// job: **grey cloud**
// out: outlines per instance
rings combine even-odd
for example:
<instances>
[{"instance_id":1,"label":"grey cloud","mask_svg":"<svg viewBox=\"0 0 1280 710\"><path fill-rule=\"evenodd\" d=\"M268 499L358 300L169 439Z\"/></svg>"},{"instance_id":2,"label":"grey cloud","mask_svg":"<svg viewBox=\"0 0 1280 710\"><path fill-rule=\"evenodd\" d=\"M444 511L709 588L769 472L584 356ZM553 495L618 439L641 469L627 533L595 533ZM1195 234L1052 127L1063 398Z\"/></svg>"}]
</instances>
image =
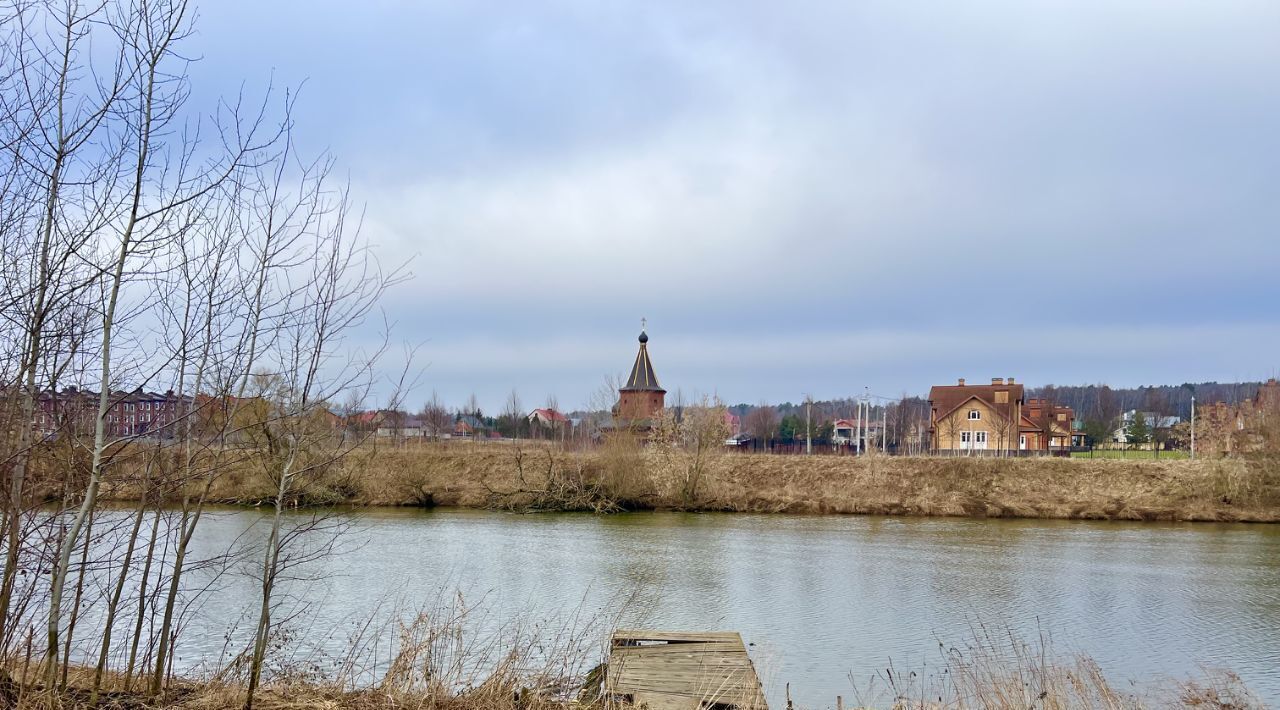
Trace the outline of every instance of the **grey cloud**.
<instances>
[{"instance_id":1,"label":"grey cloud","mask_svg":"<svg viewBox=\"0 0 1280 710\"><path fill-rule=\"evenodd\" d=\"M1280 259L1279 140L1273 123L1280 110L1280 6L1273 3L1126 2L826 3L549 3L488 6L461 3L275 6L222 3L206 8L202 73L227 86L275 66L280 82L310 77L297 117L311 146L331 146L350 172L356 196L367 202L366 229L390 262L417 253L417 280L392 294L387 305L406 339L428 339L450 356L432 362L441 378L560 388L591 387L607 364L604 332L630 331L641 314L668 325L673 338L695 333L704 352L724 354L730 343L776 365L750 377L721 369L688 370L698 389L758 390L744 400L798 388L805 370L919 391L973 352L971 366L1007 359L1044 379L1133 381L1254 376L1274 365L1273 351L1255 345L1280 329L1273 265ZM1260 333L1243 352L1180 350L1175 343L1216 333ZM822 346L847 342L881 342L887 357L827 364ZM490 353L525 351L530 333L547 333L574 353L508 362ZM993 323L961 351L936 346L964 323ZM1167 348L1161 369L1138 355L1131 332Z\"/></svg>"}]
</instances>

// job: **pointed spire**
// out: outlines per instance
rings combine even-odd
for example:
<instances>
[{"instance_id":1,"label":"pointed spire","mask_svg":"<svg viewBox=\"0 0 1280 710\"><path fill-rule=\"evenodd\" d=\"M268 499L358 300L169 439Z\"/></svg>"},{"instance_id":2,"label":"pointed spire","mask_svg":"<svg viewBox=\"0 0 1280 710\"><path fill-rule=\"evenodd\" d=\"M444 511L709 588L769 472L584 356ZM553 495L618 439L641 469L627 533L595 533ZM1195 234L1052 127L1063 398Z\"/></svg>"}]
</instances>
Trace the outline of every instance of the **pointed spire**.
<instances>
[{"instance_id":1,"label":"pointed spire","mask_svg":"<svg viewBox=\"0 0 1280 710\"><path fill-rule=\"evenodd\" d=\"M659 384L647 351L648 336L645 330L646 320L642 318L642 330L639 336L639 350L631 373L626 384L619 391L651 391L666 392Z\"/></svg>"}]
</instances>

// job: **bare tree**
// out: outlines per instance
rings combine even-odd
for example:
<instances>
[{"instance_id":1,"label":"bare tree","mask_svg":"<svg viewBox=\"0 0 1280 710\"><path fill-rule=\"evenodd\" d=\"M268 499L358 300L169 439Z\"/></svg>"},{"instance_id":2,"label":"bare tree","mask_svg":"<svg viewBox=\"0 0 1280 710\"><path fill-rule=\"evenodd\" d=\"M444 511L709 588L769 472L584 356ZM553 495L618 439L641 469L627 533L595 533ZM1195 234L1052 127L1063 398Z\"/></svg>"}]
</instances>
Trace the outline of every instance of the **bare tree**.
<instances>
[{"instance_id":1,"label":"bare tree","mask_svg":"<svg viewBox=\"0 0 1280 710\"><path fill-rule=\"evenodd\" d=\"M765 445L767 450L771 441L775 436L780 422L780 418L775 408L762 402L748 413L744 422L745 429Z\"/></svg>"},{"instance_id":2,"label":"bare tree","mask_svg":"<svg viewBox=\"0 0 1280 710\"><path fill-rule=\"evenodd\" d=\"M0 21L0 304L0 404L4 565L0 594L0 656L10 657L18 628L43 624L42 667L48 693L65 684L72 645L84 645L86 609L101 604L107 622L98 639L92 705L110 669L114 644L128 644L125 682L149 674L148 691L158 696L172 667L188 568L190 546L215 480L227 467L256 462L277 486L276 515L262 570L264 588L259 640L271 631L274 581L289 564L288 548L302 532L281 529L279 512L308 480L358 444L333 428L327 404L344 396L358 403L378 353L352 353L342 367L343 335L359 325L382 290L400 274L382 274L350 226L347 194L327 187L332 161L299 162L289 137L291 98L279 125L233 101L216 110L212 141L184 119L189 90L181 48L194 17L185 0L143 3L16 3ZM97 514L99 493L107 482L137 489L138 507L114 523ZM134 410L143 389L163 382L170 390L154 420ZM116 620L134 612L132 633L116 639ZM262 653L255 642L253 684L261 677ZM35 562L50 574L18 576ZM98 391L57 389L68 380ZM173 513L161 509L165 499L181 500ZM133 577L139 582L134 599L125 598ZM40 507L47 495L61 504ZM156 441L140 449L143 434Z\"/></svg>"},{"instance_id":3,"label":"bare tree","mask_svg":"<svg viewBox=\"0 0 1280 710\"><path fill-rule=\"evenodd\" d=\"M333 446L327 427L320 425L320 408L353 388L366 387L380 352L347 355L338 367L333 367L345 334L361 325L385 289L400 278L399 272L383 273L354 229L347 225L349 205L345 192L329 194L322 189L329 169L316 171L317 194L322 197L317 228L303 233L301 243L307 252L317 255L295 279L280 282L302 284L278 294L273 318L272 375L258 379L257 391L270 415L256 424L262 470L275 485L274 510L261 568L261 596L245 704L247 710L253 705L273 624L275 586L282 573L297 561L289 559L288 548L310 532L328 528L326 521L317 520L286 530L283 515L298 490L326 468L351 452L349 448Z\"/></svg>"},{"instance_id":4,"label":"bare tree","mask_svg":"<svg viewBox=\"0 0 1280 710\"><path fill-rule=\"evenodd\" d=\"M689 458L681 491L686 505L697 502L702 481L716 458L723 454L725 441L730 434L726 418L727 411L723 403L717 398L703 397L697 406L685 408L679 427L681 442Z\"/></svg>"},{"instance_id":5,"label":"bare tree","mask_svg":"<svg viewBox=\"0 0 1280 710\"><path fill-rule=\"evenodd\" d=\"M433 441L438 441L441 433L449 431L453 422L453 418L441 402L437 392L433 390L431 398L423 408L421 414L422 418L429 430Z\"/></svg>"},{"instance_id":6,"label":"bare tree","mask_svg":"<svg viewBox=\"0 0 1280 710\"><path fill-rule=\"evenodd\" d=\"M513 388L507 397L502 415L503 419L507 420L512 429L512 436L516 439L520 439L521 423L524 418L522 403L517 390Z\"/></svg>"}]
</instances>

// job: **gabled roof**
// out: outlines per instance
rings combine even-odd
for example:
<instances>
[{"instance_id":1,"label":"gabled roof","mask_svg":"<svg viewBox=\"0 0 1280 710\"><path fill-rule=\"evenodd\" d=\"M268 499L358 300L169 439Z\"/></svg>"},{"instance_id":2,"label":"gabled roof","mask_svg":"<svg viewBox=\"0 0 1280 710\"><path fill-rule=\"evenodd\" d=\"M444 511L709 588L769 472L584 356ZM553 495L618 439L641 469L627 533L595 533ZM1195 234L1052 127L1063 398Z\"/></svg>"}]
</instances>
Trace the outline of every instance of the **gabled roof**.
<instances>
[{"instance_id":1,"label":"gabled roof","mask_svg":"<svg viewBox=\"0 0 1280 710\"><path fill-rule=\"evenodd\" d=\"M993 411L1008 420L1014 420L1017 403L1024 399L1024 388L1022 384L958 385L936 386L932 387L929 394L930 406L937 411L937 421L942 420L972 400L977 399ZM995 401L995 394L999 391L1009 392L1008 403L998 405Z\"/></svg>"},{"instance_id":2,"label":"gabled roof","mask_svg":"<svg viewBox=\"0 0 1280 710\"><path fill-rule=\"evenodd\" d=\"M659 384L647 351L648 336L643 330L639 337L640 347L630 376L626 384L619 391L652 391L665 393L664 389Z\"/></svg>"},{"instance_id":3,"label":"gabled roof","mask_svg":"<svg viewBox=\"0 0 1280 710\"><path fill-rule=\"evenodd\" d=\"M858 419L838 419L833 422L833 428L857 428L861 426ZM881 428L881 420L873 418L868 418L865 426L869 429L877 429Z\"/></svg>"},{"instance_id":4,"label":"gabled roof","mask_svg":"<svg viewBox=\"0 0 1280 710\"><path fill-rule=\"evenodd\" d=\"M567 417L554 409L546 408L534 409L530 416L538 416L549 421L565 423L569 421Z\"/></svg>"}]
</instances>

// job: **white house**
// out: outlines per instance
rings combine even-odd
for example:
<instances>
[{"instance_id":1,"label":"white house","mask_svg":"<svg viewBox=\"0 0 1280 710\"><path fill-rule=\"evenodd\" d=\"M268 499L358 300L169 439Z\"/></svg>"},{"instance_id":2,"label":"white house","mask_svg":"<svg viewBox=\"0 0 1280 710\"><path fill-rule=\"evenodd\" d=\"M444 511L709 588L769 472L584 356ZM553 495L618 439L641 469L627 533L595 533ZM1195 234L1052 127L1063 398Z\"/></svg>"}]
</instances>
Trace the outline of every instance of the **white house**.
<instances>
[{"instance_id":1,"label":"white house","mask_svg":"<svg viewBox=\"0 0 1280 710\"><path fill-rule=\"evenodd\" d=\"M1180 423L1183 418L1176 416L1160 416L1153 412L1142 412L1142 416L1150 431L1167 430ZM1138 414L1138 410L1129 410L1122 414L1120 425L1111 435L1114 442L1123 444L1128 443L1127 432L1129 428L1135 420Z\"/></svg>"}]
</instances>

